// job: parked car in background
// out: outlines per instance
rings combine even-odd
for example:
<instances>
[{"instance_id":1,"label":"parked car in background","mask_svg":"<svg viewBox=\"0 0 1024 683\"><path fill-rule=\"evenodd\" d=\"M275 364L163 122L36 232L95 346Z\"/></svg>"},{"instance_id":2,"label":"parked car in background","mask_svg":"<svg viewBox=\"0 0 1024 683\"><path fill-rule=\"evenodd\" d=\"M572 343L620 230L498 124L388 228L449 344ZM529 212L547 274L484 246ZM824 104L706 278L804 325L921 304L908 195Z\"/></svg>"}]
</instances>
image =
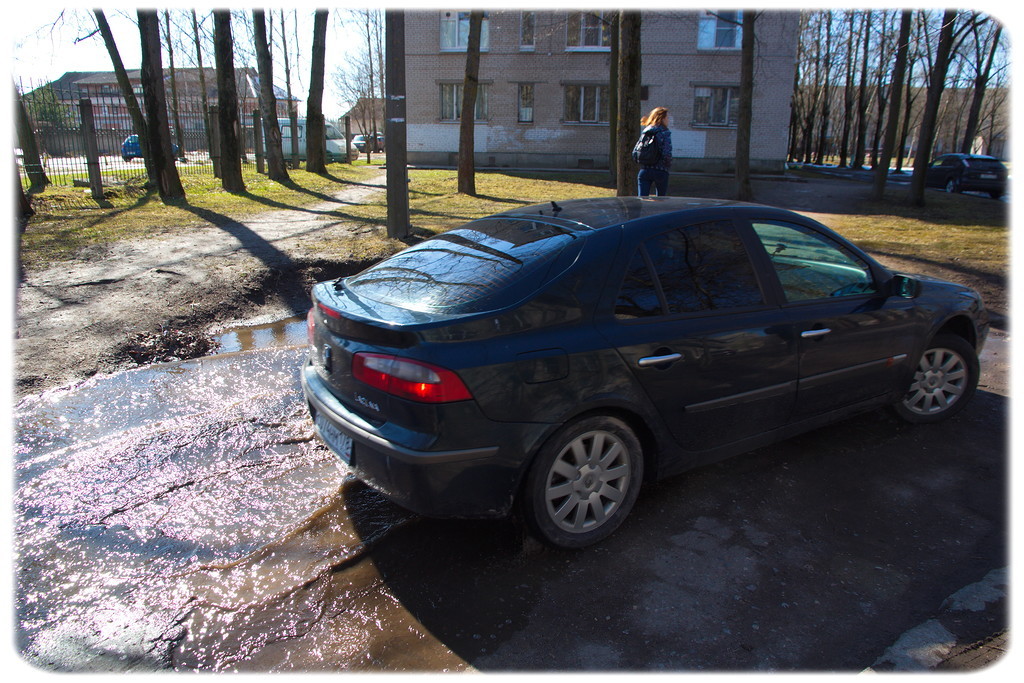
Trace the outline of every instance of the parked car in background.
<instances>
[{"instance_id":1,"label":"parked car in background","mask_svg":"<svg viewBox=\"0 0 1024 683\"><path fill-rule=\"evenodd\" d=\"M124 161L130 161L134 159L143 157L138 134L133 134L126 137L121 146L121 155ZM172 154L177 158L180 153L180 147L176 144L172 143Z\"/></svg>"},{"instance_id":2,"label":"parked car in background","mask_svg":"<svg viewBox=\"0 0 1024 683\"><path fill-rule=\"evenodd\" d=\"M977 292L956 284L891 272L823 225L787 210L709 199L621 197L536 204L480 219L410 247L359 274L314 285L308 323L310 353L300 375L317 434L358 477L399 504L424 515L443 517L504 517L518 508L537 537L552 545L577 548L596 542L616 530L636 500L641 484L771 443L872 408L889 406L910 423L929 423L950 417L969 404L979 377L978 355L989 331L988 315Z\"/></svg>"},{"instance_id":3,"label":"parked car in background","mask_svg":"<svg viewBox=\"0 0 1024 683\"><path fill-rule=\"evenodd\" d=\"M941 155L930 163L925 181L928 186L944 188L948 192L979 191L989 193L992 198L1000 198L1006 194L1008 172L1004 164L996 158L989 156L965 154Z\"/></svg>"},{"instance_id":4,"label":"parked car in background","mask_svg":"<svg viewBox=\"0 0 1024 683\"><path fill-rule=\"evenodd\" d=\"M282 149L286 161L290 161L293 156L293 150L296 149L299 161L305 161L307 157L307 122L305 117L297 118L295 131L297 147L293 146L291 120L283 117L278 119L282 137ZM326 152L325 156L328 163L343 161L347 156L345 139L344 134L338 126L330 122L325 122Z\"/></svg>"},{"instance_id":5,"label":"parked car in background","mask_svg":"<svg viewBox=\"0 0 1024 683\"><path fill-rule=\"evenodd\" d=\"M369 141L374 140L370 151L375 153L383 151L384 147L384 135L378 134L375 138L371 135L364 135L360 134L353 137L353 147L360 153L366 153Z\"/></svg>"}]
</instances>

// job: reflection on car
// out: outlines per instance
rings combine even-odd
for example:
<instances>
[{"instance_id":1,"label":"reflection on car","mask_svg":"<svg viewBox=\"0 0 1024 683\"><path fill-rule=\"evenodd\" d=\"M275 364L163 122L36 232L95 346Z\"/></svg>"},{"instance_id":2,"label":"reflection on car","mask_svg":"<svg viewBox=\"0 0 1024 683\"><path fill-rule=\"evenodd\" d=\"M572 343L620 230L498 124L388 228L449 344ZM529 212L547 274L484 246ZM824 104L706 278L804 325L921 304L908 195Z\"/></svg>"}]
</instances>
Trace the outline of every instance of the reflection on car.
<instances>
[{"instance_id":1,"label":"reflection on car","mask_svg":"<svg viewBox=\"0 0 1024 683\"><path fill-rule=\"evenodd\" d=\"M549 202L480 219L417 244L356 275L314 285L308 322L310 353L301 378L317 434L358 477L401 505L425 515L443 517L503 517L519 511L537 537L555 546L582 547L605 537L621 524L638 496L640 485L804 432L869 409L890 406L907 421L927 423L950 417L968 405L978 380L978 354L988 333L988 317L978 293L957 284L890 272L853 245L815 221L788 211L743 203L702 199L631 197Z\"/></svg>"},{"instance_id":2,"label":"reflection on car","mask_svg":"<svg viewBox=\"0 0 1024 683\"><path fill-rule=\"evenodd\" d=\"M966 154L947 154L938 157L928 166L926 177L926 185L933 187L940 187L951 193L970 191L987 192L992 198L999 199L1006 194L1008 172L1004 164L996 158L990 156Z\"/></svg>"}]
</instances>

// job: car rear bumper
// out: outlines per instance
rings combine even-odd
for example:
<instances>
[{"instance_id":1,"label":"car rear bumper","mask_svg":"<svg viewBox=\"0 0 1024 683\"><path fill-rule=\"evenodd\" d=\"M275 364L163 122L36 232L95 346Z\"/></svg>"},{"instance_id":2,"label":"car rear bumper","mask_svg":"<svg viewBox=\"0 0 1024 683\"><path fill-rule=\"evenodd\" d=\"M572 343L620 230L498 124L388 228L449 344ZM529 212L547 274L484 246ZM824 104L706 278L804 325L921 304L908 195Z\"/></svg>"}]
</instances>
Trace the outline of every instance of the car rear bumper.
<instances>
[{"instance_id":1,"label":"car rear bumper","mask_svg":"<svg viewBox=\"0 0 1024 683\"><path fill-rule=\"evenodd\" d=\"M473 448L426 451L411 449L386 438L382 430L347 408L330 390L313 366L307 362L301 372L302 385L318 437L331 448L316 422L319 417L353 440L349 459L339 456L357 477L401 506L428 517L501 518L510 514L523 463L523 456L494 445ZM525 435L512 424L495 424L495 443L520 444Z\"/></svg>"}]
</instances>

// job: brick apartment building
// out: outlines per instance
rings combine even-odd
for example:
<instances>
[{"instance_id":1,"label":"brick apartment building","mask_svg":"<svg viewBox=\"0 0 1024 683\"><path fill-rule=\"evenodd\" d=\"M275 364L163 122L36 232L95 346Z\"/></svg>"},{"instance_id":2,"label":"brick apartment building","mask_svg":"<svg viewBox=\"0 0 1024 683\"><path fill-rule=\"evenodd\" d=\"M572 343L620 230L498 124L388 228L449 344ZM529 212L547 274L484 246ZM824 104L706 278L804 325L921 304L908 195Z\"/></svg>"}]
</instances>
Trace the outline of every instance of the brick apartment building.
<instances>
[{"instance_id":1,"label":"brick apartment building","mask_svg":"<svg viewBox=\"0 0 1024 683\"><path fill-rule=\"evenodd\" d=\"M482 166L556 168L606 168L608 164L608 87L610 36L601 11L488 11L484 23L479 77L481 85L476 114L476 163ZM676 170L724 171L733 169L740 74L741 28L727 19L739 19L740 12L674 11L643 11L642 16L642 110L663 106L669 108ZM406 12L407 124L409 159L411 164L454 165L456 161L469 12L434 10ZM751 159L754 172L781 172L784 168L798 37L797 12L766 12L758 19Z\"/></svg>"}]
</instances>

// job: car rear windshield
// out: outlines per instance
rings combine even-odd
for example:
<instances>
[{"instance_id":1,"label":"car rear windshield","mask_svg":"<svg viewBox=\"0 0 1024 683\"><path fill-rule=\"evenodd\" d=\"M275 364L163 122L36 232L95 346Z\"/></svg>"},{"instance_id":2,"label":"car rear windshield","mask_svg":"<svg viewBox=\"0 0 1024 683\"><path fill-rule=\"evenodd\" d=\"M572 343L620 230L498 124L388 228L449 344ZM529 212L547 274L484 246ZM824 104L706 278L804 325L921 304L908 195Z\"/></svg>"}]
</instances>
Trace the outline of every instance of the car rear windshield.
<instances>
[{"instance_id":1,"label":"car rear windshield","mask_svg":"<svg viewBox=\"0 0 1024 683\"><path fill-rule=\"evenodd\" d=\"M1003 168L1003 164L999 161L995 159L975 158L970 158L969 163L970 167L978 169L989 170L1000 170Z\"/></svg>"},{"instance_id":2,"label":"car rear windshield","mask_svg":"<svg viewBox=\"0 0 1024 683\"><path fill-rule=\"evenodd\" d=\"M557 226L525 219L481 219L413 246L345 281L345 288L360 298L410 310L450 314L464 314L494 310L523 300L538 290L549 278L551 266L566 247L576 239L572 232Z\"/></svg>"}]
</instances>

